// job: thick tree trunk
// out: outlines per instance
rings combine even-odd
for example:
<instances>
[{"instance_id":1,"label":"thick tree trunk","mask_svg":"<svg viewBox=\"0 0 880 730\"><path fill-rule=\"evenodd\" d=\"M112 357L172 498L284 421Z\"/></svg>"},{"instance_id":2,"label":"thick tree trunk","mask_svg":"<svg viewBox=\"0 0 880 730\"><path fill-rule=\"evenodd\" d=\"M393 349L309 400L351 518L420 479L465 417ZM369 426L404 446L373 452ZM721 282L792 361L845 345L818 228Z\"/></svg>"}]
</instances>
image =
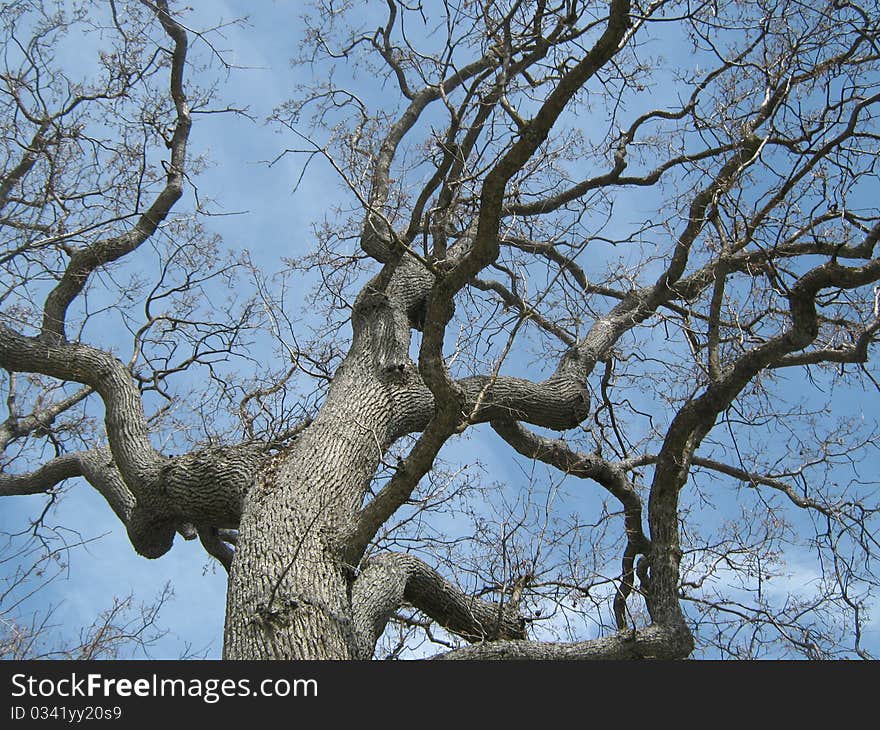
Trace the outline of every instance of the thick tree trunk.
<instances>
[{"instance_id":1,"label":"thick tree trunk","mask_svg":"<svg viewBox=\"0 0 880 730\"><path fill-rule=\"evenodd\" d=\"M314 421L292 447L265 467L245 500L238 547L229 580L224 656L231 659L350 659L358 657L358 643L354 634L350 590L355 569L344 564L340 536L360 509L365 490L379 463L393 411L387 390L376 377L369 348L354 348L336 374L328 398Z\"/></svg>"}]
</instances>

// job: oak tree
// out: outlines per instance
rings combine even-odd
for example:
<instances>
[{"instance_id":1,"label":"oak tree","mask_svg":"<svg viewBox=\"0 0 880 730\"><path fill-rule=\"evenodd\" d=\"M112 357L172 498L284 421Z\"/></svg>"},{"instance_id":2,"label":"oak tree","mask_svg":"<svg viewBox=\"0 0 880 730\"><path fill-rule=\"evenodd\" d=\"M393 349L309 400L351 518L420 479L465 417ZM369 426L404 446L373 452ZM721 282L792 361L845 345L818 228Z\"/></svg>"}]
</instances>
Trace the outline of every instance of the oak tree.
<instances>
[{"instance_id":1,"label":"oak tree","mask_svg":"<svg viewBox=\"0 0 880 730\"><path fill-rule=\"evenodd\" d=\"M319 0L302 22L297 55L303 85L274 103L270 121L285 139L276 159L295 160L301 193L321 165L342 183L311 233L300 229L294 245L255 241L277 254L278 268L268 271L223 234L198 180L203 161L192 153L201 114L242 113L216 82L218 71L236 73L221 44L222 28L203 28L168 0L60 3L14 0L3 4L2 125L0 355L8 414L1 426L0 495L55 495L64 484L83 479L103 496L140 555L159 560L179 537L195 539L229 572L223 655L227 658L355 658L439 654L445 658L681 658L691 656L870 656L864 633L877 587L876 366L870 358L880 325L878 159L880 96L880 10L874 2L619 0L387 0L366 5ZM504 448L521 478L481 474L458 449L471 433ZM75 71L57 52L62 35L88 33L96 54Z\"/></svg>"}]
</instances>

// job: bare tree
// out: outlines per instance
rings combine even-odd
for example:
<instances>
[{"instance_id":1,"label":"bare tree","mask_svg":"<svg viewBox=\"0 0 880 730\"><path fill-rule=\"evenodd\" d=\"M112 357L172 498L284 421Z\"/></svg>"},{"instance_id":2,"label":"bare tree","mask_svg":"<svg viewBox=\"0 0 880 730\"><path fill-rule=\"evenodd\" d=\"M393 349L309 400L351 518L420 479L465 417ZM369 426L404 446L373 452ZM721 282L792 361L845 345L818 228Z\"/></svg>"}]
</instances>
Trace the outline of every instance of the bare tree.
<instances>
[{"instance_id":1,"label":"bare tree","mask_svg":"<svg viewBox=\"0 0 880 730\"><path fill-rule=\"evenodd\" d=\"M316 78L271 114L308 186L311 165L329 166L344 184L345 200L315 230L309 253L279 251L278 271L261 271L244 252L230 256L204 223L208 210L192 182L202 163L187 152L197 113L217 112L211 74L229 67L211 29L195 31L165 0L115 1L85 10L21 1L4 5L3 172L0 194L4 276L0 346L9 414L3 426L2 495L54 494L66 480L82 477L105 497L140 555L159 559L179 535L200 542L229 572L224 652L226 658L358 658L436 654L449 658L681 658L700 650L722 656L870 656L863 635L877 587L876 415L877 375L868 355L880 327L877 190L880 13L875 3L475 0L423 4L392 0L365 9L320 0L305 22L299 60ZM525 474L520 484L508 484L456 456L456 444L487 427ZM93 79L77 83L54 59L55 38L84 25L101 39ZM298 319L292 298L303 281L316 284L304 303L319 319Z\"/></svg>"}]
</instances>

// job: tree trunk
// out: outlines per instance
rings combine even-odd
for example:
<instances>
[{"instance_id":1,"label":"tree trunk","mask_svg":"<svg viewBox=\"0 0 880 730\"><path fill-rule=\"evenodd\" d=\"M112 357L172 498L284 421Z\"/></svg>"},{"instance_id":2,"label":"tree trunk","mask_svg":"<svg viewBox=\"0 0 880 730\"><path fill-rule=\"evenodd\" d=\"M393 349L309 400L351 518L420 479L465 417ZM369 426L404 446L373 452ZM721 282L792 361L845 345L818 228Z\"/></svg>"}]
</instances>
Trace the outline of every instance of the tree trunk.
<instances>
[{"instance_id":1,"label":"tree trunk","mask_svg":"<svg viewBox=\"0 0 880 730\"><path fill-rule=\"evenodd\" d=\"M231 659L357 659L357 639L353 633L350 588L354 570L343 563L340 536L360 508L365 490L378 466L393 410L385 387L376 377L368 347L355 348L337 372L327 399L316 419L288 451L278 455L262 470L245 501L238 548L229 579L224 656Z\"/></svg>"}]
</instances>

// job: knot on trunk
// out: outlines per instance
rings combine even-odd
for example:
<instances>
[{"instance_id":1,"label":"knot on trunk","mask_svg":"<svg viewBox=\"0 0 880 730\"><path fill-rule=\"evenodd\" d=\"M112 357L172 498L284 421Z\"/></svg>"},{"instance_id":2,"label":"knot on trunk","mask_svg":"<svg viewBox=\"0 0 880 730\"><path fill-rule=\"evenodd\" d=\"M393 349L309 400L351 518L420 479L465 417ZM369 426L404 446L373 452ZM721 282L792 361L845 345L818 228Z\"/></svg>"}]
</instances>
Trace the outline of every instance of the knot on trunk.
<instances>
[{"instance_id":1,"label":"knot on trunk","mask_svg":"<svg viewBox=\"0 0 880 730\"><path fill-rule=\"evenodd\" d=\"M139 554L150 559L159 558L171 549L179 521L162 514L151 508L139 505L133 509L127 525L127 532L132 545Z\"/></svg>"},{"instance_id":2,"label":"knot on trunk","mask_svg":"<svg viewBox=\"0 0 880 730\"><path fill-rule=\"evenodd\" d=\"M236 527L240 518L243 499L252 486L256 472L266 458L263 444L247 444L238 446L219 446L202 449L168 459L160 470L158 490L156 501L179 519L197 524L209 524L221 527Z\"/></svg>"}]
</instances>

